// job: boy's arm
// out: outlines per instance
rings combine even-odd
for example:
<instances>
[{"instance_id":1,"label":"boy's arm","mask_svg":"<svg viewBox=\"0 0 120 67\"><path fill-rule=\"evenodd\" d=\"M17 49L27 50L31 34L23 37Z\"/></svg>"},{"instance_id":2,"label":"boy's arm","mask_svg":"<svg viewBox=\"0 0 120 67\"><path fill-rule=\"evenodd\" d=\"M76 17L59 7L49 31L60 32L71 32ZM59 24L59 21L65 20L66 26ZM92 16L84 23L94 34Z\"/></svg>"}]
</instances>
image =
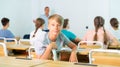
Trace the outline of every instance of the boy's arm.
<instances>
[{"instance_id":1,"label":"boy's arm","mask_svg":"<svg viewBox=\"0 0 120 67\"><path fill-rule=\"evenodd\" d=\"M77 46L72 42L71 41L68 45L68 48L69 46L72 50L69 61L72 62L78 62L77 57L77 53L76 55L77 50Z\"/></svg>"}]
</instances>

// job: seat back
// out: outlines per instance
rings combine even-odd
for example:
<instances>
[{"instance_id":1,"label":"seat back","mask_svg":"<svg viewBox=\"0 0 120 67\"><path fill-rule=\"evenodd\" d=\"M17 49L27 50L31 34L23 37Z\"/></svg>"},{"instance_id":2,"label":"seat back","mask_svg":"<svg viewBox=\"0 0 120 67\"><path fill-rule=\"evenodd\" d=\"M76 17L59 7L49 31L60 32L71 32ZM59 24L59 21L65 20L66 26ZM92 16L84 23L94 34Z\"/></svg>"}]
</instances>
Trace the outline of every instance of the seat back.
<instances>
[{"instance_id":1,"label":"seat back","mask_svg":"<svg viewBox=\"0 0 120 67\"><path fill-rule=\"evenodd\" d=\"M17 44L17 40L14 38L5 38L4 44L5 43L7 45L11 44L9 45L13 44L11 45L16 45Z\"/></svg>"},{"instance_id":2,"label":"seat back","mask_svg":"<svg viewBox=\"0 0 120 67\"><path fill-rule=\"evenodd\" d=\"M36 54L35 51L34 46L30 46L28 50L28 57L31 58L36 58Z\"/></svg>"},{"instance_id":3,"label":"seat back","mask_svg":"<svg viewBox=\"0 0 120 67\"><path fill-rule=\"evenodd\" d=\"M20 39L19 42L19 46L20 44L25 45L30 45L30 40L28 39Z\"/></svg>"},{"instance_id":4,"label":"seat back","mask_svg":"<svg viewBox=\"0 0 120 67\"><path fill-rule=\"evenodd\" d=\"M0 42L7 44L5 45L14 44L12 45L17 44L17 40L14 38L10 38L0 37Z\"/></svg>"},{"instance_id":5,"label":"seat back","mask_svg":"<svg viewBox=\"0 0 120 67\"><path fill-rule=\"evenodd\" d=\"M6 45L5 44L0 42L0 56L8 56L7 53Z\"/></svg>"},{"instance_id":6,"label":"seat back","mask_svg":"<svg viewBox=\"0 0 120 67\"><path fill-rule=\"evenodd\" d=\"M4 43L5 42L5 38L4 37L0 37L0 42Z\"/></svg>"},{"instance_id":7,"label":"seat back","mask_svg":"<svg viewBox=\"0 0 120 67\"><path fill-rule=\"evenodd\" d=\"M89 63L92 64L98 64L107 65L120 66L120 50L114 50L108 49L110 50L106 49L92 49L91 51L90 49L89 56Z\"/></svg>"},{"instance_id":8,"label":"seat back","mask_svg":"<svg viewBox=\"0 0 120 67\"><path fill-rule=\"evenodd\" d=\"M78 44L78 49L82 48L86 48L99 49L103 49L103 43L98 41L80 41Z\"/></svg>"},{"instance_id":9,"label":"seat back","mask_svg":"<svg viewBox=\"0 0 120 67\"><path fill-rule=\"evenodd\" d=\"M25 34L23 37L23 39L30 39L30 34Z\"/></svg>"}]
</instances>

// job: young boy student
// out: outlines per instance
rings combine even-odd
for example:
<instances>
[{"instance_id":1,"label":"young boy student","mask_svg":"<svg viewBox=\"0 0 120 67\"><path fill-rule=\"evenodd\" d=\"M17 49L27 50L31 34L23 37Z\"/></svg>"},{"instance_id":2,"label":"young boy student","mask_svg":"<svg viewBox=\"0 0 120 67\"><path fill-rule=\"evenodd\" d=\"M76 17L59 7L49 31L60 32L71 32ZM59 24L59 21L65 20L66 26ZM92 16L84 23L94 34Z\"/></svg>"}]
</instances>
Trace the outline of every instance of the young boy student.
<instances>
[{"instance_id":1,"label":"young boy student","mask_svg":"<svg viewBox=\"0 0 120 67\"><path fill-rule=\"evenodd\" d=\"M37 50L36 51L37 57L40 59L48 59L49 56L53 48L54 49L60 50L61 49L63 44L64 44L71 48L72 50L69 60L71 62L77 62L76 49L77 49L76 45L64 36L61 32L61 31L63 24L63 19L60 15L56 14L52 15L51 15L48 20L48 26L49 32L45 34L43 38L41 38L40 43L39 45L36 45L35 49L39 49ZM40 49L42 48L44 50L41 51ZM44 45L41 47L39 47L40 45Z\"/></svg>"}]
</instances>

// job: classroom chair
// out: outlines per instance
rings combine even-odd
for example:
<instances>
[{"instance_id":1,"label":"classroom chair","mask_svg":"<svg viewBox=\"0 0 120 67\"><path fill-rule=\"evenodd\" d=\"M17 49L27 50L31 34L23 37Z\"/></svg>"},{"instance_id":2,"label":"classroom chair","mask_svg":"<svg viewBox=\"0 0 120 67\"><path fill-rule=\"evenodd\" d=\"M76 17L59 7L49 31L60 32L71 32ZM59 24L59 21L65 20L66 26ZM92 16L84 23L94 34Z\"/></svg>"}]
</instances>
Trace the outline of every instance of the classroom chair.
<instances>
[{"instance_id":1,"label":"classroom chair","mask_svg":"<svg viewBox=\"0 0 120 67\"><path fill-rule=\"evenodd\" d=\"M35 49L34 51L34 46L30 46L28 50L28 58L36 58Z\"/></svg>"},{"instance_id":2,"label":"classroom chair","mask_svg":"<svg viewBox=\"0 0 120 67\"><path fill-rule=\"evenodd\" d=\"M15 38L5 38L4 44L5 43L7 45L12 44L13 45L17 45L18 42L17 41Z\"/></svg>"},{"instance_id":3,"label":"classroom chair","mask_svg":"<svg viewBox=\"0 0 120 67\"><path fill-rule=\"evenodd\" d=\"M0 42L0 56L8 56L7 49L5 44Z\"/></svg>"},{"instance_id":4,"label":"classroom chair","mask_svg":"<svg viewBox=\"0 0 120 67\"><path fill-rule=\"evenodd\" d=\"M78 49L78 54L84 55L88 55L89 51L92 49L103 49L104 47L102 42L96 41L80 41L78 44L77 51Z\"/></svg>"},{"instance_id":5,"label":"classroom chair","mask_svg":"<svg viewBox=\"0 0 120 67\"><path fill-rule=\"evenodd\" d=\"M99 41L80 41L78 44L78 50L81 49L91 48L94 49L103 49L104 47L103 48L103 43Z\"/></svg>"},{"instance_id":6,"label":"classroom chair","mask_svg":"<svg viewBox=\"0 0 120 67\"><path fill-rule=\"evenodd\" d=\"M30 43L30 39L20 39L19 41L19 45L32 45Z\"/></svg>"},{"instance_id":7,"label":"classroom chair","mask_svg":"<svg viewBox=\"0 0 120 67\"><path fill-rule=\"evenodd\" d=\"M4 43L5 42L5 38L4 37L0 37L0 42Z\"/></svg>"},{"instance_id":8,"label":"classroom chair","mask_svg":"<svg viewBox=\"0 0 120 67\"><path fill-rule=\"evenodd\" d=\"M89 63L92 64L98 64L107 65L120 66L120 50L104 49L93 49L89 51Z\"/></svg>"}]
</instances>

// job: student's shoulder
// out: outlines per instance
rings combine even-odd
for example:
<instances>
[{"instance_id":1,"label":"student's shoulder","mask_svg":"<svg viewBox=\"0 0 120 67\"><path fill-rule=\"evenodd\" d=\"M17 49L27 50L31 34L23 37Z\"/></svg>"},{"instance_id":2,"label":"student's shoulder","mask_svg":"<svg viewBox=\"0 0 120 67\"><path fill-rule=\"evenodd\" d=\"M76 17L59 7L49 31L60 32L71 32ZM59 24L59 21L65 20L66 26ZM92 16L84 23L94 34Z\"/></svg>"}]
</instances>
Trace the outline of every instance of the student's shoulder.
<instances>
[{"instance_id":1,"label":"student's shoulder","mask_svg":"<svg viewBox=\"0 0 120 67\"><path fill-rule=\"evenodd\" d=\"M60 32L67 34L71 33L72 32L67 30L63 30Z\"/></svg>"},{"instance_id":2,"label":"student's shoulder","mask_svg":"<svg viewBox=\"0 0 120 67\"><path fill-rule=\"evenodd\" d=\"M67 37L61 32L60 33L58 36L58 37L63 39Z\"/></svg>"},{"instance_id":3,"label":"student's shoulder","mask_svg":"<svg viewBox=\"0 0 120 67\"><path fill-rule=\"evenodd\" d=\"M0 29L1 32L3 30L1 29Z\"/></svg>"},{"instance_id":4,"label":"student's shoulder","mask_svg":"<svg viewBox=\"0 0 120 67\"><path fill-rule=\"evenodd\" d=\"M10 32L12 32L8 29L4 30L9 33Z\"/></svg>"}]
</instances>

